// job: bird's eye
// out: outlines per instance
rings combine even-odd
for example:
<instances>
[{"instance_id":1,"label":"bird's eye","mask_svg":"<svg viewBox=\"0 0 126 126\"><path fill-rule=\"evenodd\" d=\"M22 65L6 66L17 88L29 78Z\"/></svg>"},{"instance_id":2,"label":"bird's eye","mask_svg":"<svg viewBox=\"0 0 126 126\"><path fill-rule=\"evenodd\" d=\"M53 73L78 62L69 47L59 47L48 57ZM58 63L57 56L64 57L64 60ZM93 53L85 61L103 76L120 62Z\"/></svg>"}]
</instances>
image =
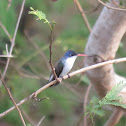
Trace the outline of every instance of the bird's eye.
<instances>
[{"instance_id":1,"label":"bird's eye","mask_svg":"<svg viewBox=\"0 0 126 126\"><path fill-rule=\"evenodd\" d=\"M70 54L70 56L73 56L73 54Z\"/></svg>"}]
</instances>

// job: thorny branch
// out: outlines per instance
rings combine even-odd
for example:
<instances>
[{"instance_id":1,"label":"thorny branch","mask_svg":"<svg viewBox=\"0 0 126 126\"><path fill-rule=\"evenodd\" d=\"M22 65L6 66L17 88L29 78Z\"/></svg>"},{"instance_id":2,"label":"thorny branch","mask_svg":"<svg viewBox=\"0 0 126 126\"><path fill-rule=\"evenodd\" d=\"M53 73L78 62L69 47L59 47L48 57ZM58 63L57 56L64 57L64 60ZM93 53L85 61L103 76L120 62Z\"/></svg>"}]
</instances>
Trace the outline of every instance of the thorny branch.
<instances>
[{"instance_id":1,"label":"thorny branch","mask_svg":"<svg viewBox=\"0 0 126 126\"><path fill-rule=\"evenodd\" d=\"M5 84L4 80L1 79L2 82L6 90L7 91L10 98L14 104L16 109L17 109L18 112L22 122L24 126L26 126L26 125L21 112L14 99L11 93L9 87L8 89L6 82ZM1 77L1 72L0 75Z\"/></svg>"},{"instance_id":2,"label":"thorny branch","mask_svg":"<svg viewBox=\"0 0 126 126\"><path fill-rule=\"evenodd\" d=\"M104 3L103 1L99 0L97 1L102 4L102 5L107 7L109 9L120 11L126 11L126 9L124 9L112 7Z\"/></svg>"},{"instance_id":3,"label":"thorny branch","mask_svg":"<svg viewBox=\"0 0 126 126\"><path fill-rule=\"evenodd\" d=\"M93 65L83 68L80 69L71 73L70 74L63 77L63 79L65 79L69 78L69 75L71 77L76 75L87 71L93 69L107 65L116 63L125 62L126 61L126 57L124 58L122 58L111 60L104 62ZM58 81L55 80L47 84L31 94L31 95L27 97L20 101L17 105L18 106L22 105L24 103L34 97L37 97L38 94L52 85L53 85ZM0 118L1 118L10 112L15 109L15 106L14 106L9 109L0 114ZM62 78L57 78L60 79L62 82Z\"/></svg>"}]
</instances>

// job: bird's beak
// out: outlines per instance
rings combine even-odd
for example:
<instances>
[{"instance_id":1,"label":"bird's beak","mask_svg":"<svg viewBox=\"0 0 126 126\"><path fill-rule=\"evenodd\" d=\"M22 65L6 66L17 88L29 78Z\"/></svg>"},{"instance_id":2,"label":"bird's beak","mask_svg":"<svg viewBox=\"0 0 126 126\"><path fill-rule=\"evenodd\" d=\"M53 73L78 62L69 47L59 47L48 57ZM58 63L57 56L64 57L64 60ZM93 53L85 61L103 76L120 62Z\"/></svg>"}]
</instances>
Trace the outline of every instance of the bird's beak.
<instances>
[{"instance_id":1,"label":"bird's beak","mask_svg":"<svg viewBox=\"0 0 126 126\"><path fill-rule=\"evenodd\" d=\"M87 56L89 55L81 54L76 55L79 56Z\"/></svg>"}]
</instances>

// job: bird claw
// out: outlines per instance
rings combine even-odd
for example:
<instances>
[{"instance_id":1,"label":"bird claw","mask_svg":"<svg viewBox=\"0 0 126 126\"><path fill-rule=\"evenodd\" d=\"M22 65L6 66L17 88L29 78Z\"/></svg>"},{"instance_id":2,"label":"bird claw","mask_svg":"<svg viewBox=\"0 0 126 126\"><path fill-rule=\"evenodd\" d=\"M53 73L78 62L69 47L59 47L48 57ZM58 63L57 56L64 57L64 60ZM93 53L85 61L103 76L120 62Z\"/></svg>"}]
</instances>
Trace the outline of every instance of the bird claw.
<instances>
[{"instance_id":1,"label":"bird claw","mask_svg":"<svg viewBox=\"0 0 126 126\"><path fill-rule=\"evenodd\" d=\"M62 80L58 78L56 79L58 83L61 83Z\"/></svg>"},{"instance_id":2,"label":"bird claw","mask_svg":"<svg viewBox=\"0 0 126 126\"><path fill-rule=\"evenodd\" d=\"M67 73L68 77L69 79L70 77L69 73L68 75Z\"/></svg>"}]
</instances>

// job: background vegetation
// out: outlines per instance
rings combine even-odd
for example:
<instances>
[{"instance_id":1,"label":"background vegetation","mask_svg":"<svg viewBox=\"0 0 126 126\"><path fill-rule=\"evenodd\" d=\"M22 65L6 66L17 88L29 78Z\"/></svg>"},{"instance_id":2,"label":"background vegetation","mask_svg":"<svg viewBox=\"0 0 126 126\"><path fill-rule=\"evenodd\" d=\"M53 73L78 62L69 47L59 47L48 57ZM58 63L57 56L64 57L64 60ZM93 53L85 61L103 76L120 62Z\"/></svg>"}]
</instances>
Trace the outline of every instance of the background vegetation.
<instances>
[{"instance_id":1,"label":"background vegetation","mask_svg":"<svg viewBox=\"0 0 126 126\"><path fill-rule=\"evenodd\" d=\"M56 63L66 50L74 50L79 53L83 53L88 38L89 32L83 21L82 17L77 10L72 0L58 0L54 2L53 0L26 0L25 7L16 39L16 44L14 48L13 54L15 57L11 59L5 80L11 90L13 97L18 101L19 101L46 84L49 77L50 71L50 67L48 63L49 58L49 54L50 32L48 26L41 21L36 21L34 15L28 15L28 12L32 6L35 9L42 10L47 16L50 20L54 19L56 22L56 26L54 30L54 41L52 49L53 53L53 63ZM83 108L85 92L89 83L88 77L80 75L69 79L64 81L59 85L55 87L49 88L43 92L38 96L41 98L46 97L50 98L42 101L43 102L36 102L33 100L31 100L21 106L25 118L29 117L29 121L25 121L30 125L31 122L36 123L44 116L46 116L42 123L43 126L54 126L58 125L63 126L78 126L83 123L82 118L84 115ZM6 28L12 37L14 32L17 19L21 6L22 0L12 0L10 8L8 8L8 0L0 0L0 21ZM18 126L23 125L16 110L13 111L0 120L0 126ZM1 84L0 91L0 111L1 113L11 107L13 104L3 86ZM108 118L108 115L110 115L111 111L98 110L95 119L95 124L101 126L105 123ZM11 45L9 39L1 27L0 28L0 50L1 54L5 54L5 44ZM101 11L102 7L100 7L97 11L87 14L87 16L92 27L97 19ZM82 6L85 10L89 10L96 7L98 3L93 1L84 1L80 0ZM121 44L117 54L118 57L124 57L126 52L125 51L126 40L124 36ZM124 63L121 65L116 65L115 70L121 75L125 76L125 68ZM83 67L83 58L78 58L72 70L76 70ZM3 70L6 62L6 58L0 58L0 69ZM92 87L90 94L90 98L94 96L94 100L98 97L93 88ZM123 117L118 125L126 124L126 119ZM91 109L91 106L87 106L87 109Z\"/></svg>"}]
</instances>

